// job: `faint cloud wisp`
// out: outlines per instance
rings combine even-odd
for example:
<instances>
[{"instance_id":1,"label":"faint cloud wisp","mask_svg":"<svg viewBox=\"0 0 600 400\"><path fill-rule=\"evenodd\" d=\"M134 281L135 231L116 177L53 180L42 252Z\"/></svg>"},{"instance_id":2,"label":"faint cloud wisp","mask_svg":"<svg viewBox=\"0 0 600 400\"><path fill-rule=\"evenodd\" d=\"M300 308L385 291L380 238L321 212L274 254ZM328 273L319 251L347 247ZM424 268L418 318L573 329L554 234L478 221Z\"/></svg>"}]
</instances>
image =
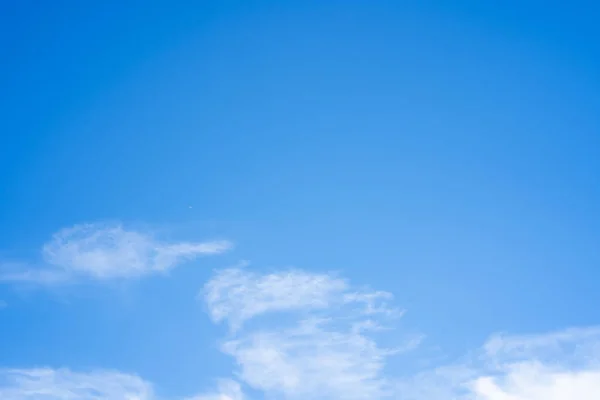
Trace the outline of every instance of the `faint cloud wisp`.
<instances>
[{"instance_id":1,"label":"faint cloud wisp","mask_svg":"<svg viewBox=\"0 0 600 400\"><path fill-rule=\"evenodd\" d=\"M229 241L179 242L171 243L158 240L146 232L125 229L121 224L115 224L83 224L59 230L42 248L43 265L36 268L19 266L5 267L0 274L0 281L11 282L25 282L41 284L55 284L82 278L104 281L114 279L136 278L151 274L167 272L180 264L203 255L213 255L222 253L233 247Z\"/></svg>"},{"instance_id":2,"label":"faint cloud wisp","mask_svg":"<svg viewBox=\"0 0 600 400\"><path fill-rule=\"evenodd\" d=\"M4 400L62 400L66 399L75 400L149 400L154 399L152 385L137 376L113 371L98 370L85 373L72 371L68 369L36 368L32 369L0 369L0 398Z\"/></svg>"}]
</instances>

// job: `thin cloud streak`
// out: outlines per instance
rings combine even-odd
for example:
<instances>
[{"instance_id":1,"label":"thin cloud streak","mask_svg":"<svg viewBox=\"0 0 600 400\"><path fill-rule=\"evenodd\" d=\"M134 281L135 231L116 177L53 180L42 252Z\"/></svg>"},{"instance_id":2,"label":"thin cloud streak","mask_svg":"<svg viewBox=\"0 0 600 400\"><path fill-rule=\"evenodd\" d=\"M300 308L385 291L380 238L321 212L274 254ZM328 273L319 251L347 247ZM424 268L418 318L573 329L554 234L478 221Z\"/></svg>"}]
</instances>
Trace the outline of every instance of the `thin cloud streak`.
<instances>
[{"instance_id":1,"label":"thin cloud streak","mask_svg":"<svg viewBox=\"0 0 600 400\"><path fill-rule=\"evenodd\" d=\"M151 274L166 273L179 265L202 256L222 254L232 248L232 244L225 240L202 242L178 242L172 243L159 240L146 232L125 229L120 223L104 224L83 224L63 229L54 234L50 240L42 246L41 253L44 264L39 267L27 267L11 265L5 265L0 273L0 282L17 282L50 285L85 279L100 281L139 278Z\"/></svg>"},{"instance_id":2,"label":"thin cloud streak","mask_svg":"<svg viewBox=\"0 0 600 400\"><path fill-rule=\"evenodd\" d=\"M68 369L36 368L32 369L0 369L0 398L4 400L62 400L66 399L73 400L150 400L154 398L152 385L137 376L114 371L99 370L87 372L75 372Z\"/></svg>"}]
</instances>

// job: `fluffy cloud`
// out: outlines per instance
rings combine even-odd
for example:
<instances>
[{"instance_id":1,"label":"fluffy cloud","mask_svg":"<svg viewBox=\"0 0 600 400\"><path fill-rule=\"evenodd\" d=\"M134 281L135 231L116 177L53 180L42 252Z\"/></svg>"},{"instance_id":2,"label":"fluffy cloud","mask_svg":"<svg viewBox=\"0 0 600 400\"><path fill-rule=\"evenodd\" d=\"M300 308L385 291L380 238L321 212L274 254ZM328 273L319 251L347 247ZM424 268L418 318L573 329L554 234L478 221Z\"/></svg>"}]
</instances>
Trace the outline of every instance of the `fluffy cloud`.
<instances>
[{"instance_id":1,"label":"fluffy cloud","mask_svg":"<svg viewBox=\"0 0 600 400\"><path fill-rule=\"evenodd\" d=\"M134 375L130 375L112 371L95 371L87 373L73 372L67 369L61 369L40 368L38 369L0 369L0 399L7 400L149 400L153 399L152 387L149 383Z\"/></svg>"},{"instance_id":2,"label":"fluffy cloud","mask_svg":"<svg viewBox=\"0 0 600 400\"><path fill-rule=\"evenodd\" d=\"M53 235L51 240L42 246L42 256L45 263L42 268L14 268L10 271L4 270L0 277L4 281L19 281L52 284L79 277L84 277L101 280L138 277L149 274L168 271L183 262L191 260L199 256L223 253L232 246L228 241L194 242L183 242L169 243L158 240L148 233L126 229L120 224L84 224L61 230Z\"/></svg>"},{"instance_id":3,"label":"fluffy cloud","mask_svg":"<svg viewBox=\"0 0 600 400\"><path fill-rule=\"evenodd\" d=\"M488 372L470 382L469 386L477 400L566 400L570 399L589 400L600 398L600 328L588 328L586 329L572 329L541 335L515 336L498 335L491 338L483 347L483 356Z\"/></svg>"},{"instance_id":4,"label":"fluffy cloud","mask_svg":"<svg viewBox=\"0 0 600 400\"><path fill-rule=\"evenodd\" d=\"M515 336L503 335L496 335L490 338L478 352L468 361L422 373L413 379L402 382L398 389L399 399L406 400L570 400L591 400L600 399L600 328L586 328L584 329L572 329L540 335Z\"/></svg>"},{"instance_id":5,"label":"fluffy cloud","mask_svg":"<svg viewBox=\"0 0 600 400\"><path fill-rule=\"evenodd\" d=\"M585 370L572 370L564 369L558 366L548 366L533 362L525 362L521 364L511 365L501 378L481 377L472 382L472 390L475 399L480 400L595 400L600 399L600 369Z\"/></svg>"},{"instance_id":6,"label":"fluffy cloud","mask_svg":"<svg viewBox=\"0 0 600 400\"><path fill-rule=\"evenodd\" d=\"M373 336L395 316L400 316L401 312L388 304L393 299L389 293L356 289L344 280L328 274L315 274L304 271L293 270L268 274L258 274L235 268L219 272L205 287L204 295L210 314L215 321L225 321L235 328L232 333L222 344L222 350L234 358L239 368L237 375L249 386L264 393L266 397L286 399L337 399L341 400L376 399L387 397L391 388L390 383L383 375L384 360L390 355L414 346L419 342L412 339L395 348L381 347ZM243 323L269 313L282 314L264 321L254 321L254 327L241 329Z\"/></svg>"}]
</instances>

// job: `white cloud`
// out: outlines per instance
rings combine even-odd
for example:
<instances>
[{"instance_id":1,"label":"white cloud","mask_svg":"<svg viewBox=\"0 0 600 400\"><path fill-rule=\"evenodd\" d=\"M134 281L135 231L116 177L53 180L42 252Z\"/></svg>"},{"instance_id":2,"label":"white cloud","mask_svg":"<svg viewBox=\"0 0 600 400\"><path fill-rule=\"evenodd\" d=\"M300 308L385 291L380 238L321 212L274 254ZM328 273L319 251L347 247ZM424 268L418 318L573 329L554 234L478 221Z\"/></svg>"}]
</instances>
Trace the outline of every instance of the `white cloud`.
<instances>
[{"instance_id":1,"label":"white cloud","mask_svg":"<svg viewBox=\"0 0 600 400\"><path fill-rule=\"evenodd\" d=\"M198 395L190 398L184 400L242 400L246 397L243 394L239 383L230 379L223 379L218 382L218 390L213 393L207 394Z\"/></svg>"},{"instance_id":2,"label":"white cloud","mask_svg":"<svg viewBox=\"0 0 600 400\"><path fill-rule=\"evenodd\" d=\"M244 335L241 339L227 341L224 345L224 351L234 357L240 368L239 375L251 387L289 399L317 398L322 399L372 399L381 398L386 391L387 381L381 376L385 358L392 352L379 347L376 342L365 335L346 331L333 326L322 326L318 323L309 323L297 328L283 331L275 330Z\"/></svg>"},{"instance_id":3,"label":"white cloud","mask_svg":"<svg viewBox=\"0 0 600 400\"><path fill-rule=\"evenodd\" d=\"M484 359L487 363L488 373L478 377L471 382L471 389L477 400L600 400L600 327L570 329L541 335L510 336L506 335L495 335L483 346Z\"/></svg>"},{"instance_id":4,"label":"white cloud","mask_svg":"<svg viewBox=\"0 0 600 400\"><path fill-rule=\"evenodd\" d=\"M600 327L574 328L537 335L494 334L479 348L474 349L462 360L408 376L399 376L388 366L389 357L416 348L422 338L388 331L402 312L394 306L391 293L356 288L347 281L331 274L292 270L261 274L241 268L231 268L219 272L206 284L202 293L212 320L230 327L219 347L236 363L232 375L237 380L220 380L215 391L190 397L185 400L305 400L574 400L600 400ZM222 251L225 247L188 243L170 244L156 241L148 235L123 229L120 225L107 226L87 226L60 232L44 247L44 256L52 267L48 273L62 273L69 277L83 275L101 279L128 277L167 270L183 259L197 255ZM136 376L111 371L73 372L67 369L0 369L0 400L156 400L151 384ZM384 346L381 340L395 337L396 343Z\"/></svg>"},{"instance_id":5,"label":"white cloud","mask_svg":"<svg viewBox=\"0 0 600 400\"><path fill-rule=\"evenodd\" d=\"M600 343L600 327L589 327L587 328L572 328L540 335L513 335L497 334L492 336L483 347L484 355L491 360L496 360L500 362L528 358L542 359L546 360L550 357L558 357L562 359L593 358L600 360L600 348L596 346ZM580 354L582 350L587 351L587 355Z\"/></svg>"},{"instance_id":6,"label":"white cloud","mask_svg":"<svg viewBox=\"0 0 600 400\"><path fill-rule=\"evenodd\" d=\"M74 372L67 369L37 368L39 369L0 369L0 399L5 400L148 400L153 399L152 385L136 376L112 371L94 371L87 373Z\"/></svg>"},{"instance_id":7,"label":"white cloud","mask_svg":"<svg viewBox=\"0 0 600 400\"><path fill-rule=\"evenodd\" d=\"M552 367L535 362L525 362L523 363L510 365L501 377L486 376L477 378L471 385L475 400L600 400L600 369L569 370L556 366Z\"/></svg>"},{"instance_id":8,"label":"white cloud","mask_svg":"<svg viewBox=\"0 0 600 400\"><path fill-rule=\"evenodd\" d=\"M167 400L163 397L158 397L154 394L153 385L136 375L109 370L95 370L87 372L77 372L64 368L59 369L47 368L17 369L0 368L0 399L5 400L160 400ZM239 383L230 379L223 379L218 381L217 390L213 393L184 398L184 400L245 400Z\"/></svg>"},{"instance_id":9,"label":"white cloud","mask_svg":"<svg viewBox=\"0 0 600 400\"><path fill-rule=\"evenodd\" d=\"M231 268L219 272L205 285L204 296L212 318L217 322L225 320L234 328L239 328L243 322L261 314L280 311L325 309L341 297L347 289L347 282L324 274L312 274L297 270L262 275L251 273L241 269Z\"/></svg>"},{"instance_id":10,"label":"white cloud","mask_svg":"<svg viewBox=\"0 0 600 400\"><path fill-rule=\"evenodd\" d=\"M223 253L232 246L228 241L194 242L183 242L169 243L158 240L148 233L126 229L120 224L83 224L61 230L53 235L50 241L43 245L41 254L46 265L40 268L18 268L4 271L0 276L0 281L17 281L47 284L57 283L80 277L86 277L98 280L139 277L144 275L168 271L183 262L191 260L199 256Z\"/></svg>"},{"instance_id":11,"label":"white cloud","mask_svg":"<svg viewBox=\"0 0 600 400\"><path fill-rule=\"evenodd\" d=\"M600 327L571 329L539 335L514 336L504 335L495 335L490 338L471 360L420 374L413 379L402 382L398 389L398 399L405 400L547 400L600 400Z\"/></svg>"},{"instance_id":12,"label":"white cloud","mask_svg":"<svg viewBox=\"0 0 600 400\"><path fill-rule=\"evenodd\" d=\"M213 321L228 323L233 329L222 344L223 352L233 357L237 366L234 374L243 382L267 398L290 400L310 399L369 400L596 400L600 399L600 328L575 328L538 335L493 335L481 348L472 350L463 361L404 377L386 371L386 361L394 351L382 345L375 334L388 325L390 317L398 316L402 313L391 306L392 296L385 292L356 290L347 281L331 275L295 270L265 274L252 273L242 269L232 268L218 273L205 286L204 297ZM402 341L396 350L409 350L420 344L420 337ZM270 318L255 318L275 312Z\"/></svg>"},{"instance_id":13,"label":"white cloud","mask_svg":"<svg viewBox=\"0 0 600 400\"><path fill-rule=\"evenodd\" d=\"M400 312L388 304L393 298L389 293L357 290L344 280L327 274L318 274L297 270L266 274L253 273L234 268L220 272L205 285L204 296L211 315L215 321L226 321L234 328L233 335L222 344L223 351L233 357L239 368L236 375L253 389L262 391L267 398L288 399L336 399L340 400L379 399L389 395L390 384L383 374L385 359L402 348L407 350L417 344L414 340L410 345L392 349L379 346L373 335L394 316L400 316ZM255 322L253 327L241 329L244 322L263 314L286 311L285 315Z\"/></svg>"},{"instance_id":14,"label":"white cloud","mask_svg":"<svg viewBox=\"0 0 600 400\"><path fill-rule=\"evenodd\" d=\"M495 335L479 350L471 360L423 372L392 387L392 377L384 377L381 368L388 351L378 347L372 339L327 327L332 321L314 319L301 321L296 325L283 331L272 330L254 331L226 341L224 348L233 355L240 366L238 376L250 386L263 393L251 399L326 399L379 400L383 399L414 400L594 400L600 399L600 365L599 350L600 336L597 328L575 329L535 336L502 336L500 342ZM37 368L33 369L0 369L0 400L157 400L150 383L135 375L103 370L76 372L66 369ZM247 400L238 382L224 378L214 392L186 398L186 400Z\"/></svg>"}]
</instances>

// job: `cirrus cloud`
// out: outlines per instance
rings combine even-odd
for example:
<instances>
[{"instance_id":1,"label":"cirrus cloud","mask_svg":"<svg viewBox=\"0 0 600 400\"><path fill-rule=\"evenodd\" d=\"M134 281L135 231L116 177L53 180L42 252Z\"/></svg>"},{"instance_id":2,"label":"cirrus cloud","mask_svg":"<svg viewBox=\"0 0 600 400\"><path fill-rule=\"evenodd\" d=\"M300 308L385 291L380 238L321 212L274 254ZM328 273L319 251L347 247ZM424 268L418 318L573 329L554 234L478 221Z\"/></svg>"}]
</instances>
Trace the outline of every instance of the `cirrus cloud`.
<instances>
[{"instance_id":1,"label":"cirrus cloud","mask_svg":"<svg viewBox=\"0 0 600 400\"><path fill-rule=\"evenodd\" d=\"M412 349L420 342L413 337L406 337L400 345L390 348L380 345L375 338L377 332L403 313L389 303L394 299L390 293L356 288L345 280L328 273L313 273L301 270L289 270L263 274L250 272L239 268L232 268L218 272L205 286L203 293L210 315L215 322L226 322L233 329L221 346L222 351L233 358L238 368L234 373L248 386L263 393L266 398L289 399L328 399L351 400L384 398L390 394L391 382L383 373L386 358L394 354ZM259 317L267 315L273 318L255 320ZM247 327L245 322L253 320L252 327Z\"/></svg>"},{"instance_id":2,"label":"cirrus cloud","mask_svg":"<svg viewBox=\"0 0 600 400\"><path fill-rule=\"evenodd\" d=\"M125 374L120 372L100 370L88 372L75 372L68 369L36 368L32 369L0 369L0 399L7 400L150 400L154 399L152 385L135 375Z\"/></svg>"},{"instance_id":3,"label":"cirrus cloud","mask_svg":"<svg viewBox=\"0 0 600 400\"><path fill-rule=\"evenodd\" d=\"M190 397L185 400L299 400L303 399L332 400L600 400L600 327L571 328L548 333L524 335L494 334L482 345L473 349L461 360L419 372L398 374L390 366L390 357L400 356L419 347L422 337L398 332L396 322L403 312L394 305L392 293L358 287L334 274L291 269L267 273L253 272L245 268L229 268L218 272L205 284L201 294L213 322L226 324L228 329L219 346L222 352L233 360L232 379L219 380L216 390ZM45 247L45 257L52 269L102 279L139 276L140 266L155 266L144 273L165 271L194 254L193 248L203 254L211 251L193 247L201 244L159 242L146 235L114 226L104 231L88 227L83 230L60 232ZM135 375L103 370L79 373L69 369L38 368L34 369L0 369L0 400L157 400L150 383ZM124 260L135 267L131 276L103 268Z\"/></svg>"},{"instance_id":4,"label":"cirrus cloud","mask_svg":"<svg viewBox=\"0 0 600 400\"><path fill-rule=\"evenodd\" d=\"M358 289L345 280L331 274L292 270L262 274L238 268L219 271L204 287L203 295L211 318L216 322L226 322L232 329L221 345L222 352L232 357L237 367L233 372L245 385L260 393L260 397L287 400L313 399L370 400L595 400L600 399L600 327L576 328L536 335L493 334L480 348L471 350L462 361L407 375L396 375L387 369L389 357L416 348L420 342L420 336L407 336L393 347L383 346L377 332L389 327L391 319L403 313L392 305L393 296L387 292Z\"/></svg>"},{"instance_id":5,"label":"cirrus cloud","mask_svg":"<svg viewBox=\"0 0 600 400\"><path fill-rule=\"evenodd\" d=\"M166 272L185 262L203 255L213 255L223 253L232 247L231 243L225 240L202 242L167 242L159 240L149 233L124 228L120 223L98 223L77 225L57 231L49 241L42 246L41 253L44 264L40 267L34 268L16 264L5 264L0 273L0 281L11 282L29 282L43 284L54 284L81 278L85 278L103 281L114 279L137 278L147 275Z\"/></svg>"}]
</instances>

